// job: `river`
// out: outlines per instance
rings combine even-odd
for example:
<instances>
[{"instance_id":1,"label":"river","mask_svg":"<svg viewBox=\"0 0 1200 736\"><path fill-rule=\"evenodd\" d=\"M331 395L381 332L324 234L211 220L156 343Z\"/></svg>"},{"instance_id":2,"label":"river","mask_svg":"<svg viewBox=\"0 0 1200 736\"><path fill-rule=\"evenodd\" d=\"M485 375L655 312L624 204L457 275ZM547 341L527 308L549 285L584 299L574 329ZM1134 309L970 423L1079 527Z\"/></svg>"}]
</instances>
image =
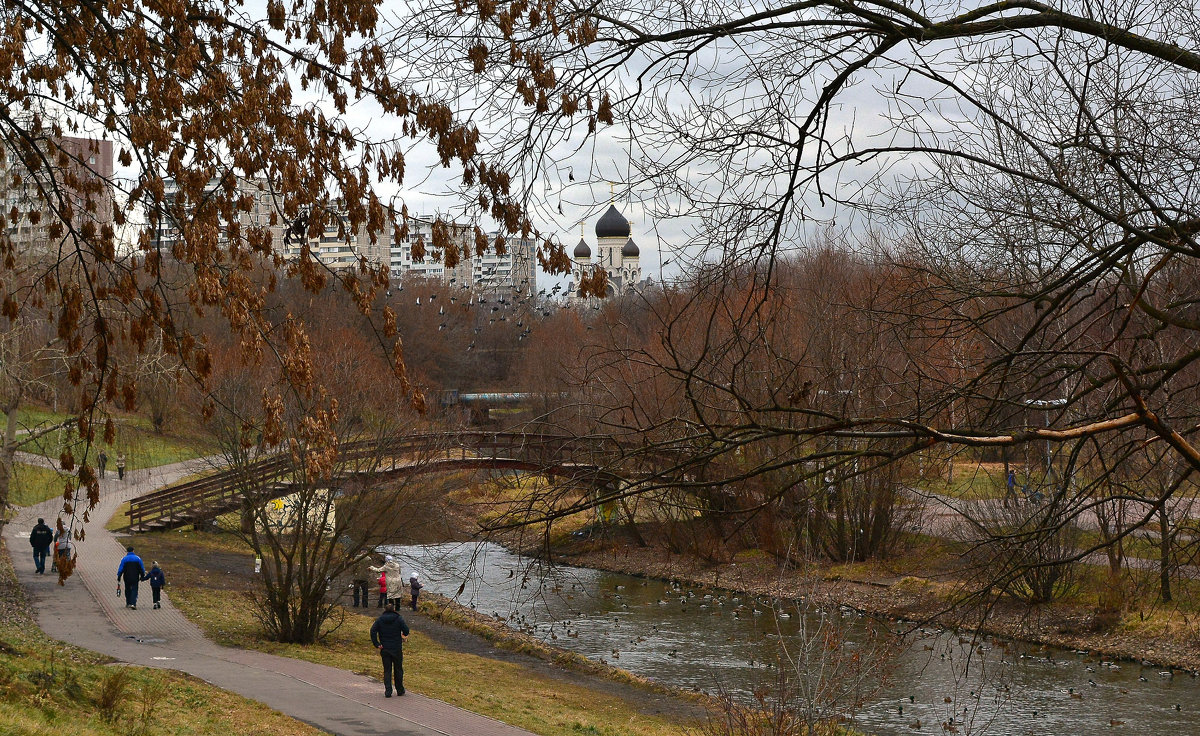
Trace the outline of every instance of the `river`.
<instances>
[{"instance_id":1,"label":"river","mask_svg":"<svg viewBox=\"0 0 1200 736\"><path fill-rule=\"evenodd\" d=\"M419 570L428 591L447 596L554 645L679 688L728 693L747 701L756 688L777 683L776 663L782 647L812 665L829 664L827 655L803 656L807 644L829 630L844 636L850 649L870 650L872 622L848 609L827 611L723 591L568 566L547 567L535 560L519 557L495 545L444 545L391 547L404 561L405 571ZM884 736L943 733L1047 736L1109 734L1200 734L1200 680L1187 672L1140 665L1136 662L1110 662L1082 653L985 638L972 642L951 631L925 629L913 632L895 651L888 666L888 680L855 716L855 728Z\"/></svg>"}]
</instances>

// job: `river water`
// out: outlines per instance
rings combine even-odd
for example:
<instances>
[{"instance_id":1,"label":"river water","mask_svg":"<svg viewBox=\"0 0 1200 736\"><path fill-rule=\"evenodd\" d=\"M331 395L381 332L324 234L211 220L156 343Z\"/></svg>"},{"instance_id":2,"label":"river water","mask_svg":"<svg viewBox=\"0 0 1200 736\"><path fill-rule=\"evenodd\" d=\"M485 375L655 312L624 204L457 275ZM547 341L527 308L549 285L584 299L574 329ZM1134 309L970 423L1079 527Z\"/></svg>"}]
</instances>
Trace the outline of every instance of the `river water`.
<instances>
[{"instance_id":1,"label":"river water","mask_svg":"<svg viewBox=\"0 0 1200 736\"><path fill-rule=\"evenodd\" d=\"M545 567L535 560L518 557L496 545L450 544L390 548L405 561L405 574L418 569L428 591L444 595L557 646L673 686L750 699L755 689L776 684L780 647L814 666L828 663L828 656L803 656L824 632L836 631L850 649L870 650L872 623L849 609L827 611L723 591L568 566ZM953 733L1049 736L1107 734L1200 734L1200 680L1184 672L1126 662L1107 662L1088 654L988 639L971 642L953 632L929 629L913 631L888 664L888 680L855 716L854 726L863 732L883 735Z\"/></svg>"}]
</instances>

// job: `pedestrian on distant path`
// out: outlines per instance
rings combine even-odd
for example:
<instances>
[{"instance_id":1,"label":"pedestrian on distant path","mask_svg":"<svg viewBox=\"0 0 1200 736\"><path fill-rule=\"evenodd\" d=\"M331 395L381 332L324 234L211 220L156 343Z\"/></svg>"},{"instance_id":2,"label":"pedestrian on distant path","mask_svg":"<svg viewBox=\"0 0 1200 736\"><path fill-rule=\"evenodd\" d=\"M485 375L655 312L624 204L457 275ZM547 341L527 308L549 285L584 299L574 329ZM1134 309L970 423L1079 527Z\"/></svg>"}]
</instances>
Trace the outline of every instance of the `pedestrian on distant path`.
<instances>
[{"instance_id":1,"label":"pedestrian on distant path","mask_svg":"<svg viewBox=\"0 0 1200 736\"><path fill-rule=\"evenodd\" d=\"M116 462L119 480L123 480L126 465L126 461L124 453L119 453Z\"/></svg>"},{"instance_id":2,"label":"pedestrian on distant path","mask_svg":"<svg viewBox=\"0 0 1200 736\"><path fill-rule=\"evenodd\" d=\"M146 579L147 575L144 564L140 557L134 553L134 547L127 547L127 553L121 560L117 570L118 592L123 581L125 588L126 607L136 610L139 581Z\"/></svg>"},{"instance_id":3,"label":"pedestrian on distant path","mask_svg":"<svg viewBox=\"0 0 1200 736\"><path fill-rule=\"evenodd\" d=\"M32 530L29 539L32 547L36 573L45 574L45 561L50 553L50 548L54 540L53 530L45 523L43 518L39 518Z\"/></svg>"},{"instance_id":4,"label":"pedestrian on distant path","mask_svg":"<svg viewBox=\"0 0 1200 736\"><path fill-rule=\"evenodd\" d=\"M1010 500L1016 502L1016 478L1015 471L1010 468L1007 475L1006 482L1006 491L1003 503L1003 508L1008 508Z\"/></svg>"},{"instance_id":5,"label":"pedestrian on distant path","mask_svg":"<svg viewBox=\"0 0 1200 736\"><path fill-rule=\"evenodd\" d=\"M408 625L396 610L392 603L388 603L383 614L378 617L370 629L371 642L381 654L384 676L385 697L391 697L393 692L393 673L396 693L402 696L406 693L403 684L403 665L402 644L407 639L410 632Z\"/></svg>"},{"instance_id":6,"label":"pedestrian on distant path","mask_svg":"<svg viewBox=\"0 0 1200 736\"><path fill-rule=\"evenodd\" d=\"M165 584L165 574L160 567L158 562L154 561L148 574L145 579L148 580L152 591L153 605L154 609L161 609L161 591Z\"/></svg>"},{"instance_id":7,"label":"pedestrian on distant path","mask_svg":"<svg viewBox=\"0 0 1200 736\"><path fill-rule=\"evenodd\" d=\"M369 559L361 561L356 567L352 581L353 595L353 607L358 607L369 608L369 579L372 577L369 563Z\"/></svg>"},{"instance_id":8,"label":"pedestrian on distant path","mask_svg":"<svg viewBox=\"0 0 1200 736\"><path fill-rule=\"evenodd\" d=\"M380 590L386 594L387 602L396 604L396 600L403 595L403 580L400 565L391 555L386 555L384 565L377 567L373 566L369 568L371 571L383 573L386 577L386 590ZM399 604L395 605L399 609Z\"/></svg>"},{"instance_id":9,"label":"pedestrian on distant path","mask_svg":"<svg viewBox=\"0 0 1200 736\"><path fill-rule=\"evenodd\" d=\"M419 593L423 586L419 580L419 574L414 570L409 579L409 584L411 595L411 607L414 612L417 611L417 604Z\"/></svg>"},{"instance_id":10,"label":"pedestrian on distant path","mask_svg":"<svg viewBox=\"0 0 1200 736\"><path fill-rule=\"evenodd\" d=\"M106 469L108 458L107 454L102 450L101 450L98 457L98 469L100 478L104 478L105 476Z\"/></svg>"}]
</instances>

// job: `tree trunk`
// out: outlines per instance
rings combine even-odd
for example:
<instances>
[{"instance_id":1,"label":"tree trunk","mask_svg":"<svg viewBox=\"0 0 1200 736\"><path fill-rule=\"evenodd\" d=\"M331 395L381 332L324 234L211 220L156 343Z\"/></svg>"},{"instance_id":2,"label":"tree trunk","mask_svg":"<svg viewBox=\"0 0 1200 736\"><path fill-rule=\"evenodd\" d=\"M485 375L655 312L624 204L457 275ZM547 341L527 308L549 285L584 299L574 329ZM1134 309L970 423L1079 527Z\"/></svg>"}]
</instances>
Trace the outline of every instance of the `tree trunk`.
<instances>
[{"instance_id":1,"label":"tree trunk","mask_svg":"<svg viewBox=\"0 0 1200 736\"><path fill-rule=\"evenodd\" d=\"M3 512L7 507L9 502L11 485L14 469L14 460L17 447L16 434L18 424L17 419L17 410L20 404L20 392L15 392L8 400L3 407L6 417L3 443L0 447L0 530L7 515Z\"/></svg>"},{"instance_id":2,"label":"tree trunk","mask_svg":"<svg viewBox=\"0 0 1200 736\"><path fill-rule=\"evenodd\" d=\"M1159 506L1160 536L1160 563L1159 567L1160 581L1160 597L1163 602L1172 602L1172 597L1170 579L1170 558L1172 539L1169 524L1169 516L1164 502Z\"/></svg>"}]
</instances>

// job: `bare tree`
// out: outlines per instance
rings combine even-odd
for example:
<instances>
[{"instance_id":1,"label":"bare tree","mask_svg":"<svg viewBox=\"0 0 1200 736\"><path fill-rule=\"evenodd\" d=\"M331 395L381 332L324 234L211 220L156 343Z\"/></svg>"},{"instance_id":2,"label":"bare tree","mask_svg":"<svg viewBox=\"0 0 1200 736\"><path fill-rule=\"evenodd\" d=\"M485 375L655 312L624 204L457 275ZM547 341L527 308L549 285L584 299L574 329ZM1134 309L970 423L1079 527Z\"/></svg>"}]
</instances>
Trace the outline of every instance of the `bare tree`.
<instances>
[{"instance_id":1,"label":"bare tree","mask_svg":"<svg viewBox=\"0 0 1200 736\"><path fill-rule=\"evenodd\" d=\"M237 488L242 508L240 516L229 525L263 561L260 585L250 595L266 634L279 641L311 643L339 622L339 589L330 587L381 545L396 541L412 513L430 503L425 487L407 481L438 455L439 446L410 446L399 442L418 425L417 415L378 387L386 384L389 368L359 334L345 326L314 334L312 364L333 390L318 390L293 381L301 389L291 392L270 420L290 425L285 431L248 421L253 406L272 383L269 371L242 369L234 359L216 372L209 399L214 408L207 423L219 449L222 466L238 475ZM279 445L267 441L272 434L292 438Z\"/></svg>"},{"instance_id":2,"label":"bare tree","mask_svg":"<svg viewBox=\"0 0 1200 736\"><path fill-rule=\"evenodd\" d=\"M1066 523L1121 503L1081 467L1083 442L1095 441L1114 467L1149 445L1165 447L1190 469L1199 469L1196 358L1200 151L1196 146L1200 21L1196 8L1133 2L985 4L844 3L837 0L748 8L685 2L671 11L637 0L588 5L470 3L471 11L432 0L400 20L414 76L474 81L445 88L446 99L471 108L483 125L493 157L531 194L581 147L618 141L628 154L626 186L659 218L690 217L692 257L704 264L655 324L663 338L656 345L619 347L627 371L659 375L662 401L650 411L630 394L604 405L635 416L633 432L612 432L633 441L614 467L660 468L624 494L727 486L787 466L810 480L857 462L861 473L902 461L1010 448L1043 469L1035 484L1065 517L1031 529L1050 538ZM786 368L769 318L774 292L787 288L781 254L818 243L835 217L845 228L846 263L872 274L822 313L800 316ZM857 370L870 370L877 397L834 405L820 402L820 392L854 391ZM748 465L746 447L782 437L793 441L785 456ZM1176 490L1141 487L1119 494L1160 509ZM1108 546L1151 521L1141 513L1109 536ZM749 380L774 361L766 391Z\"/></svg>"}]
</instances>

